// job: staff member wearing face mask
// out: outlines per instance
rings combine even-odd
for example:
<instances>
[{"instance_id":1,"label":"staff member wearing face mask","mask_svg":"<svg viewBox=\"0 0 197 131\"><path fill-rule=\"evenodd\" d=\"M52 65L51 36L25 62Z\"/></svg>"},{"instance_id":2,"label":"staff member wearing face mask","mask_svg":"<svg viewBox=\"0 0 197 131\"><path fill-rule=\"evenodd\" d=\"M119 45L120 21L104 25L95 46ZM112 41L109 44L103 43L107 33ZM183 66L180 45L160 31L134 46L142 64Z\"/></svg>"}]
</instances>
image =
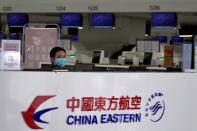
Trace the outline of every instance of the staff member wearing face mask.
<instances>
[{"instance_id":1,"label":"staff member wearing face mask","mask_svg":"<svg viewBox=\"0 0 197 131\"><path fill-rule=\"evenodd\" d=\"M51 61L53 66L58 68L62 68L67 64L66 53L65 49L64 49L60 47L55 47L50 51L50 55Z\"/></svg>"}]
</instances>

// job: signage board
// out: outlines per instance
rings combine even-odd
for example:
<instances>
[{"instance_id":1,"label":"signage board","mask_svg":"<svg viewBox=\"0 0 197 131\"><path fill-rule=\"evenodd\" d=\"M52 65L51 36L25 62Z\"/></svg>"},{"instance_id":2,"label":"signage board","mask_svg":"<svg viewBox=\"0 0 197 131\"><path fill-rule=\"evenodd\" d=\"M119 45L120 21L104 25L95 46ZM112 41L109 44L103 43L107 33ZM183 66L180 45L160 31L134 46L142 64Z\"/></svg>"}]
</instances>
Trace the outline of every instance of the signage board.
<instances>
[{"instance_id":1,"label":"signage board","mask_svg":"<svg viewBox=\"0 0 197 131\"><path fill-rule=\"evenodd\" d=\"M2 40L2 44L1 59L1 66L2 70L20 70L21 68L21 52L20 54L21 50L21 41L19 40Z\"/></svg>"}]
</instances>

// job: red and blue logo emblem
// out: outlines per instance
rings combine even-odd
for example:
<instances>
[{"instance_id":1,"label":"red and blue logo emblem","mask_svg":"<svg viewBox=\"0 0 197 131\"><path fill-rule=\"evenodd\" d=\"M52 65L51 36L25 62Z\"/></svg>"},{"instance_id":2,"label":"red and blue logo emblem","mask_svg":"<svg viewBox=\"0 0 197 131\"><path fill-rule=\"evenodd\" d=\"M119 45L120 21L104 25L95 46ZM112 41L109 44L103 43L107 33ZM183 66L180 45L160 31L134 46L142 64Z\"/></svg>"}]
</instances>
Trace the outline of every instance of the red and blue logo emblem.
<instances>
[{"instance_id":1,"label":"red and blue logo emblem","mask_svg":"<svg viewBox=\"0 0 197 131\"><path fill-rule=\"evenodd\" d=\"M49 108L41 110L36 112L37 108L45 102L51 98L55 96L53 95L49 96L39 96L35 97L35 98L28 109L27 110L27 111L22 112L22 115L25 122L29 127L29 128L34 129L43 129L42 127L38 126L35 122L47 124L49 124L49 122L47 122L41 119L41 116L46 113L50 111L58 109L58 107Z\"/></svg>"},{"instance_id":2,"label":"red and blue logo emblem","mask_svg":"<svg viewBox=\"0 0 197 131\"><path fill-rule=\"evenodd\" d=\"M65 100L66 103L65 110L69 115L65 116L65 123L67 126L84 125L99 125L108 124L135 123L139 123L143 120L142 116L142 112L141 103L142 97L137 95L133 96L126 95L128 96L123 96L115 97L117 96L105 97L107 96L101 97L87 96L79 98L74 96ZM46 113L58 109L58 107L54 107L42 109L42 106L45 102L54 97L54 95L49 95L45 96L39 96L35 97L33 101L27 110L22 112L23 119L30 129L44 129L37 124L48 124L50 123L40 118ZM145 115L150 121L155 122L160 121L163 117L166 108L164 100L164 96L162 92L157 92L150 95L147 100L145 104ZM79 115L78 112L82 112ZM91 114L85 114L91 112Z\"/></svg>"}]
</instances>

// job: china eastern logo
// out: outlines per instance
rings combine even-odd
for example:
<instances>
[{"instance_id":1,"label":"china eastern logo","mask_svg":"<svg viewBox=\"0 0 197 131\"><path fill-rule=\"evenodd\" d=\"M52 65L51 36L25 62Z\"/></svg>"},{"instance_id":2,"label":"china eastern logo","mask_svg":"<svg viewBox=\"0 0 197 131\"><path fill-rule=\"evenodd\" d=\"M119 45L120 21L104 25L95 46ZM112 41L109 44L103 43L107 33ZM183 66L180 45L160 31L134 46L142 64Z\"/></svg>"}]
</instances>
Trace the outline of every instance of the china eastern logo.
<instances>
[{"instance_id":1,"label":"china eastern logo","mask_svg":"<svg viewBox=\"0 0 197 131\"><path fill-rule=\"evenodd\" d=\"M22 115L25 122L29 127L29 128L34 129L43 129L42 127L38 126L35 122L47 124L49 123L43 120L41 120L41 116L46 113L53 110L58 109L58 107L48 108L41 110L36 112L37 108L45 102L51 98L55 96L54 95L52 96L39 96L35 97L35 98L27 110L27 111L22 112Z\"/></svg>"},{"instance_id":2,"label":"china eastern logo","mask_svg":"<svg viewBox=\"0 0 197 131\"><path fill-rule=\"evenodd\" d=\"M159 122L163 118L165 110L165 105L164 96L162 92L157 92L148 96L147 99L143 99L144 97L137 94L133 95L107 96L84 96L80 97L76 96L68 97L64 100L62 100L66 103L62 105L62 111L65 111L65 113L61 115L64 119L65 126L74 126L78 125L81 126L96 125L123 124L123 123L128 124L134 124L141 123L145 118L153 122ZM41 105L55 96L37 96L27 110L27 111L22 112L23 117L26 124L32 129L44 129L37 124L47 124L49 123L41 119L41 116L46 113L53 110L58 109L58 107L54 107L38 110ZM143 112L145 108L145 113Z\"/></svg>"}]
</instances>

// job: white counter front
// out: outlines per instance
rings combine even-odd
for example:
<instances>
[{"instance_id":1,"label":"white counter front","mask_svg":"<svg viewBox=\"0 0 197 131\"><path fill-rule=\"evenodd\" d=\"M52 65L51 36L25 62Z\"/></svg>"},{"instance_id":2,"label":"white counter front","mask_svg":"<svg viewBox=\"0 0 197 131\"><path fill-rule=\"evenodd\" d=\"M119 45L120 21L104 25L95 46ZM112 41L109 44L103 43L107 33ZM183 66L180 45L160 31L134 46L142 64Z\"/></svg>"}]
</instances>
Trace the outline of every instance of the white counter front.
<instances>
[{"instance_id":1,"label":"white counter front","mask_svg":"<svg viewBox=\"0 0 197 131\"><path fill-rule=\"evenodd\" d=\"M20 131L32 131L40 128L43 131L197 131L197 101L197 73L112 73L64 72L39 72L1 71L0 74L0 130L3 131L11 131L15 130Z\"/></svg>"}]
</instances>

